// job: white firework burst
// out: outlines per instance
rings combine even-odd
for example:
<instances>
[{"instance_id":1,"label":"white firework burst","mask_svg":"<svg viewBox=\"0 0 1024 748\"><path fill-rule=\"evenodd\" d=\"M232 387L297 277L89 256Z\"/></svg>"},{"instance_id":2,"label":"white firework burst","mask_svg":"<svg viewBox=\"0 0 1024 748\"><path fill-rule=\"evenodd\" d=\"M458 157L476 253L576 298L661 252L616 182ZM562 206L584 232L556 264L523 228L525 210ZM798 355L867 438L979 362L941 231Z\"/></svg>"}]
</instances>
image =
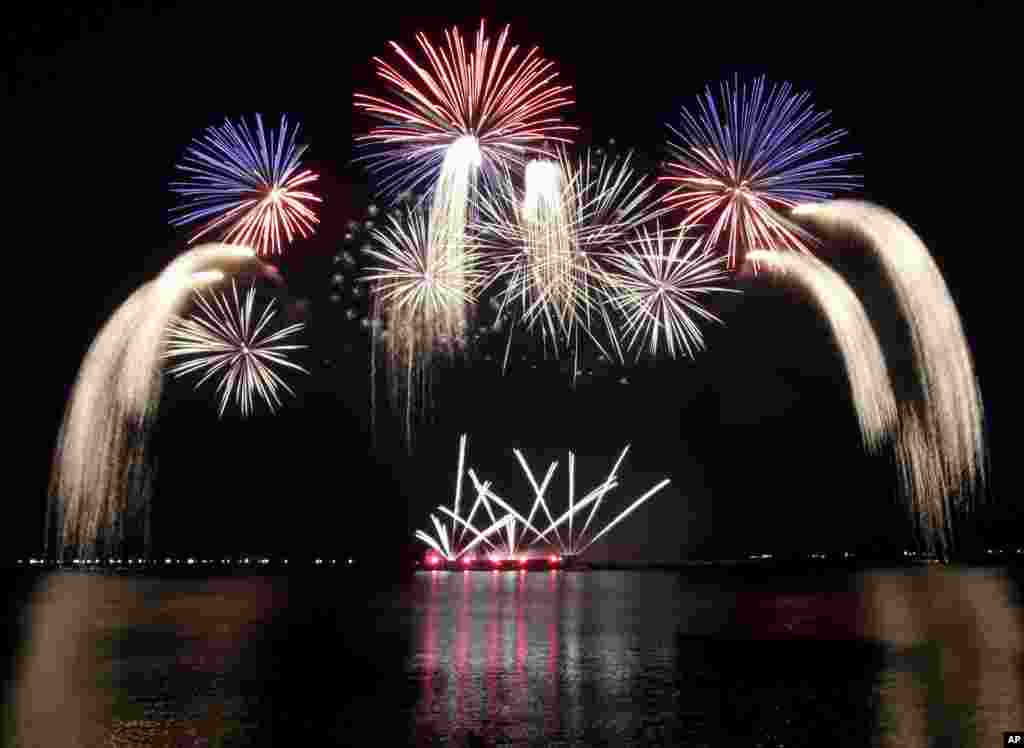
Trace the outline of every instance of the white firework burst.
<instances>
[{"instance_id":1,"label":"white firework burst","mask_svg":"<svg viewBox=\"0 0 1024 748\"><path fill-rule=\"evenodd\" d=\"M169 372L177 378L193 372L205 372L196 385L196 389L217 374L221 375L217 390L221 397L219 412L221 417L233 395L244 417L252 412L256 396L264 400L272 411L281 404L279 393L282 388L294 396L293 391L274 369L273 365L309 373L305 368L287 359L288 352L308 347L300 344L286 344L282 342L304 328L304 323L294 323L272 333L265 332L277 313L272 300L257 316L254 312L255 300L255 285L251 286L245 296L244 302L240 301L237 287L232 280L232 295L213 293L209 299L199 292L194 295L200 312L189 318L174 318L168 326L164 359L186 359L170 368Z\"/></svg>"},{"instance_id":2,"label":"white firework burst","mask_svg":"<svg viewBox=\"0 0 1024 748\"><path fill-rule=\"evenodd\" d=\"M621 357L617 336L606 314L599 289L604 277L600 267L600 255L627 240L635 228L666 212L654 204L652 194L655 184L633 168L630 155L614 159L588 152L579 158L570 157L563 148L552 159L532 161L527 167L525 188L520 192L509 175L498 183L493 195L480 195L480 219L475 228L481 244L489 250L490 282L505 281L498 296L501 314L510 305L519 308L522 321L530 328L536 326L557 345L563 339L577 354L580 338L590 338L605 355L611 355L597 339L597 327L605 329L615 355Z\"/></svg>"},{"instance_id":3,"label":"white firework burst","mask_svg":"<svg viewBox=\"0 0 1024 748\"><path fill-rule=\"evenodd\" d=\"M394 314L402 313L413 319L427 320L444 328L441 334L463 335L464 320L461 313L463 306L474 302L482 277L479 267L479 254L467 245L453 258L433 235L426 216L420 210L410 210L402 217L388 216L388 226L371 234L382 249L371 249L366 253L379 263L369 269L363 280L373 285L375 299Z\"/></svg>"},{"instance_id":4,"label":"white firework burst","mask_svg":"<svg viewBox=\"0 0 1024 748\"><path fill-rule=\"evenodd\" d=\"M480 256L475 247L460 239L454 252L451 237L437 232L424 210L412 209L399 216L390 215L385 226L372 232L377 248L366 252L377 263L368 269L362 280L370 284L374 322L381 323L386 367L394 406L404 411L406 441L411 445L413 432L413 413L422 413L431 401L430 392L435 359L441 354L453 355L463 348L466 332L466 307L474 302L484 276L479 269ZM371 383L377 374L371 369Z\"/></svg>"},{"instance_id":5,"label":"white firework burst","mask_svg":"<svg viewBox=\"0 0 1024 748\"><path fill-rule=\"evenodd\" d=\"M650 355L656 355L662 346L671 357L681 354L691 357L704 348L703 335L697 320L721 324L721 320L703 305L703 299L715 292L739 292L716 284L728 278L724 256L710 253L702 242L690 240L680 228L673 234L665 231L658 225L653 232L643 229L637 232L631 250L610 252L603 257L610 270L605 273L604 286L609 304L623 315L622 340L629 349L643 342Z\"/></svg>"}]
</instances>

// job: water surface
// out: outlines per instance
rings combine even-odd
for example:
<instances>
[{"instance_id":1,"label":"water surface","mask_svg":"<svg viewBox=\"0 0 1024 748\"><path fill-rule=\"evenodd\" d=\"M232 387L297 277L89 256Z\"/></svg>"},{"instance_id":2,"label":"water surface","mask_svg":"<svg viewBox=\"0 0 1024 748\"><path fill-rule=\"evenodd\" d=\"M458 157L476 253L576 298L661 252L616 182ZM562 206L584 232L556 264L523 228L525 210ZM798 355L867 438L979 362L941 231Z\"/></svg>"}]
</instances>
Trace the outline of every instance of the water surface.
<instances>
[{"instance_id":1,"label":"water surface","mask_svg":"<svg viewBox=\"0 0 1024 748\"><path fill-rule=\"evenodd\" d=\"M24 593L9 601L4 731L7 745L381 745L642 746L996 745L1003 731L1024 727L1021 592L1016 575L999 569L910 568L884 571L700 569L683 572L424 572L401 584L380 584L352 572L286 577L163 578L62 572L20 580Z\"/></svg>"}]
</instances>

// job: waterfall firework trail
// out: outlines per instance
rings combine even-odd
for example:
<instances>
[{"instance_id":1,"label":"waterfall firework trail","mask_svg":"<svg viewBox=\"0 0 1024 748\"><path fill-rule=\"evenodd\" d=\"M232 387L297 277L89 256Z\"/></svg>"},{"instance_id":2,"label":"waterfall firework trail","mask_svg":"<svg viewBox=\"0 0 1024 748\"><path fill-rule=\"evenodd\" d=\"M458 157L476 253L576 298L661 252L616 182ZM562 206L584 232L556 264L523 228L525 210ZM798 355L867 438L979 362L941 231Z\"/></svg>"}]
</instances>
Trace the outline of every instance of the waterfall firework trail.
<instances>
[{"instance_id":1,"label":"waterfall firework trail","mask_svg":"<svg viewBox=\"0 0 1024 748\"><path fill-rule=\"evenodd\" d=\"M632 168L631 155L613 159L588 151L580 158L572 158L562 148L554 159L538 159L527 165L525 189L519 191L509 173L497 182L496 188L479 197L479 221L473 228L476 239L488 253L489 285L503 280L504 286L498 296L499 316L510 307L516 308L523 323L530 329L538 328L557 350L564 344L577 356L581 338L590 339L605 355L610 357L595 328L600 324L616 357L622 358L618 335L604 304L602 285L609 277L600 265L604 253L628 241L634 229L666 212L650 199L656 184Z\"/></svg>"},{"instance_id":2,"label":"waterfall firework trail","mask_svg":"<svg viewBox=\"0 0 1024 748\"><path fill-rule=\"evenodd\" d=\"M738 81L722 83L717 101L709 86L697 103L697 112L681 110L681 129L669 128L678 139L668 143L672 155L666 166L667 173L659 178L673 188L662 198L668 205L684 208L686 226L711 223L706 236L709 247L725 246L731 269L744 261L740 253L755 249L790 249L809 252L813 239L790 224L777 220L775 210L828 199L840 192L859 188L861 178L846 173L845 166L856 154L832 154L846 131L829 129L829 112L816 112L810 103L810 93L794 93L789 83L769 87L762 76L749 86L741 86Z\"/></svg>"},{"instance_id":3,"label":"waterfall firework trail","mask_svg":"<svg viewBox=\"0 0 1024 748\"><path fill-rule=\"evenodd\" d=\"M162 357L166 359L182 358L187 359L169 369L169 373L179 377L195 371L204 372L196 384L196 389L215 375L222 373L217 389L221 396L219 415L223 414L233 394L244 417L252 412L255 395L259 395L272 411L280 405L279 388L295 394L288 385L272 368L272 364L309 374L305 368L286 359L286 353L308 346L282 343L288 338L303 329L304 323L294 323L272 333L263 332L276 314L273 301L265 307L254 322L253 310L255 297L255 285L250 287L243 304L239 299L236 285L232 279L232 297L215 293L209 301L198 290L194 297L202 313L188 318L174 318L168 326L165 350Z\"/></svg>"},{"instance_id":4,"label":"waterfall firework trail","mask_svg":"<svg viewBox=\"0 0 1024 748\"><path fill-rule=\"evenodd\" d=\"M627 348L637 347L638 358L643 347L653 356L663 347L673 359L679 353L693 358L697 350L704 349L703 335L696 319L721 324L720 319L702 305L701 298L716 292L738 293L738 290L717 285L728 277L723 256L709 253L700 241L691 241L681 229L673 235L658 226L652 233L645 228L637 232L628 250L611 251L603 258L610 268L605 277L605 291L609 304L625 318L621 337Z\"/></svg>"},{"instance_id":5,"label":"waterfall firework trail","mask_svg":"<svg viewBox=\"0 0 1024 748\"><path fill-rule=\"evenodd\" d=\"M910 336L914 370L920 394L899 404L899 423L895 449L905 490L930 546L948 547L952 542L953 507L968 510L975 490L982 488L985 478L985 453L982 397L961 320L943 277L925 245L905 222L884 208L862 201L838 200L822 204L802 205L792 210L792 216L827 237L837 239L853 236L876 257L891 288Z\"/></svg>"},{"instance_id":6,"label":"waterfall firework trail","mask_svg":"<svg viewBox=\"0 0 1024 748\"><path fill-rule=\"evenodd\" d=\"M894 432L897 421L896 400L882 348L866 312L856 295L843 278L814 257L790 252L780 253L757 250L748 253L746 261L752 265L758 263L807 289L827 320L844 362L865 448L872 452L878 452Z\"/></svg>"},{"instance_id":7,"label":"waterfall firework trail","mask_svg":"<svg viewBox=\"0 0 1024 748\"><path fill-rule=\"evenodd\" d=\"M462 289L462 296L467 295L463 270L474 260L466 255L467 238L466 229L470 214L470 199L476 187L476 175L481 163L481 155L475 140L470 137L463 137L455 141L446 153L440 177L433 194L429 219L429 251L436 256L429 259L431 265L445 268L447 287ZM450 298L448 305L450 313L459 317L452 322L460 328L459 336L464 334L467 318L465 298L461 304Z\"/></svg>"},{"instance_id":8,"label":"waterfall firework trail","mask_svg":"<svg viewBox=\"0 0 1024 748\"><path fill-rule=\"evenodd\" d=\"M114 313L95 338L83 360L66 408L55 451L48 509L57 528L57 559L63 558L64 548L90 550L102 535L109 537L131 504L144 506L149 497L136 492L149 486L147 459L149 430L159 402L161 390L160 352L167 323L194 284L211 282L223 276L221 270L254 258L252 249L224 244L209 244L195 248L175 259L156 279L141 286Z\"/></svg>"},{"instance_id":9,"label":"waterfall firework trail","mask_svg":"<svg viewBox=\"0 0 1024 748\"><path fill-rule=\"evenodd\" d=\"M202 222L191 238L190 244L210 234L219 234L224 242L255 247L259 254L277 254L297 236L305 237L312 234L319 218L307 203L321 202L320 198L302 187L315 181L318 175L308 170L300 170L301 159L306 147L296 145L299 126L289 132L286 116L282 116L279 130L265 133L261 116L257 113L255 136L244 119L236 124L227 119L221 127L209 127L202 139L195 139L178 168L188 179L171 183L171 191L184 198L184 204L172 210L171 226L180 226Z\"/></svg>"}]
</instances>

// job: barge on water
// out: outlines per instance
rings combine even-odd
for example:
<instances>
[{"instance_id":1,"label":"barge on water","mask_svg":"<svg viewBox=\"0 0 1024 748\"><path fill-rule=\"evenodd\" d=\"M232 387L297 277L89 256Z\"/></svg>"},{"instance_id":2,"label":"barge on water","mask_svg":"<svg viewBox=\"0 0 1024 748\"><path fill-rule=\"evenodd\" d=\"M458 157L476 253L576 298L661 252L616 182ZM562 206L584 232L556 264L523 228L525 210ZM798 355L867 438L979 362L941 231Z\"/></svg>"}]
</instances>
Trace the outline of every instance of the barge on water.
<instances>
[{"instance_id":1,"label":"barge on water","mask_svg":"<svg viewBox=\"0 0 1024 748\"><path fill-rule=\"evenodd\" d=\"M526 571L575 570L589 568L589 564L584 563L576 556L572 556L556 554L509 557L494 556L484 557L478 556L474 557L464 556L455 560L445 558L436 554L428 554L424 560L416 562L417 569L427 571Z\"/></svg>"}]
</instances>

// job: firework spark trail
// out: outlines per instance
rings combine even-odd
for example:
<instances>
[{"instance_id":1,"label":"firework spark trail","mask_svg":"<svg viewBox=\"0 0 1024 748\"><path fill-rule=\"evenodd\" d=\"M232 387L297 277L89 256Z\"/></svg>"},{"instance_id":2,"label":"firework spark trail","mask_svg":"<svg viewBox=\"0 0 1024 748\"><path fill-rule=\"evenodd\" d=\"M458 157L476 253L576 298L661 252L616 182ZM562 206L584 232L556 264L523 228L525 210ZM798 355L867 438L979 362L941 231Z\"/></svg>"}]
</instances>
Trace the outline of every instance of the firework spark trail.
<instances>
[{"instance_id":1,"label":"firework spark trail","mask_svg":"<svg viewBox=\"0 0 1024 748\"><path fill-rule=\"evenodd\" d=\"M506 515L484 530L460 551L460 556L467 554L475 548L480 542L485 541L493 534L503 529L512 519L511 515Z\"/></svg>"},{"instance_id":2,"label":"firework spark trail","mask_svg":"<svg viewBox=\"0 0 1024 748\"><path fill-rule=\"evenodd\" d=\"M571 87L554 84L557 75L553 63L542 58L535 47L517 60L518 45L508 45L508 26L492 45L482 20L470 50L457 27L445 32L444 46L434 46L423 32L415 37L426 63L418 62L397 43L391 42L391 48L412 73L408 76L382 58L374 58L378 75L392 91L389 99L358 93L354 97L355 106L383 123L357 139L359 145L371 150L361 158L382 176L381 189L388 193L419 189L433 184L453 144L466 136L475 140L485 174L492 169L521 166L524 154L541 150L545 141L568 142L565 136L578 128L563 124L557 112L573 103L566 95Z\"/></svg>"},{"instance_id":3,"label":"firework spark trail","mask_svg":"<svg viewBox=\"0 0 1024 748\"><path fill-rule=\"evenodd\" d=\"M605 481L605 486L610 486L615 480L620 465L629 451L631 445L627 445L623 450ZM587 530L598 510L604 493L600 496L593 506L586 522L580 533L581 536L585 536Z\"/></svg>"},{"instance_id":4,"label":"firework spark trail","mask_svg":"<svg viewBox=\"0 0 1024 748\"><path fill-rule=\"evenodd\" d=\"M479 219L473 228L480 246L488 250L489 284L505 281L499 296L499 316L511 305L519 308L520 318L529 329L537 326L558 350L563 339L577 357L581 338L589 338L605 356L610 355L594 330L600 322L616 356L622 358L617 334L598 289L607 277L600 266L603 253L624 242L635 228L671 209L654 205L651 197L655 184L633 170L630 155L617 160L589 153L578 159L569 157L562 148L555 159L537 160L527 165L525 190L521 193L507 172L487 193L479 195Z\"/></svg>"},{"instance_id":5,"label":"firework spark trail","mask_svg":"<svg viewBox=\"0 0 1024 748\"><path fill-rule=\"evenodd\" d=\"M551 325L554 317L562 321L576 309L570 302L572 289L577 287L576 264L573 260L572 237L570 231L570 223L562 197L563 186L562 171L558 163L548 160L535 160L528 163L525 172L525 191L521 218L527 255L525 272L530 275L528 286L524 286L523 291L533 290L535 301L528 309L524 302L524 316L529 320L532 310L540 308Z\"/></svg>"},{"instance_id":6,"label":"firework spark trail","mask_svg":"<svg viewBox=\"0 0 1024 748\"><path fill-rule=\"evenodd\" d=\"M736 267L741 251L756 249L793 249L810 253L811 239L775 217L774 209L789 208L801 203L830 199L836 193L859 188L861 178L846 173L845 166L856 154L831 155L846 131L829 129L830 112L816 112L810 102L810 93L794 93L789 83L769 87L762 76L749 87L723 81L717 101L709 86L698 101L696 114L683 108L681 129L669 128L680 140L668 142L674 158L667 165L668 174L659 178L674 187L663 199L666 204L686 210L686 226L711 223L707 236L708 247L727 246L730 270Z\"/></svg>"},{"instance_id":7,"label":"firework spark trail","mask_svg":"<svg viewBox=\"0 0 1024 748\"><path fill-rule=\"evenodd\" d=\"M465 459L465 454L467 443L467 435L461 435L459 446L459 452L455 493L453 504L455 518L459 515ZM459 541L463 536L465 531L465 527L461 527L459 535ZM453 521L453 538L456 525L454 519Z\"/></svg>"},{"instance_id":8,"label":"firework spark trail","mask_svg":"<svg viewBox=\"0 0 1024 748\"><path fill-rule=\"evenodd\" d=\"M593 489L581 499L577 501L545 530L532 540L531 545L544 540L550 532L556 531L558 527L567 523L578 513L618 486L617 480L601 485ZM575 538L576 544L570 530L568 537L563 550L564 555L578 555L577 550L579 537Z\"/></svg>"},{"instance_id":9,"label":"firework spark trail","mask_svg":"<svg viewBox=\"0 0 1024 748\"><path fill-rule=\"evenodd\" d=\"M433 537L421 530L416 530L415 537L425 543L442 557L451 560L446 554L444 550Z\"/></svg>"},{"instance_id":10,"label":"firework spark trail","mask_svg":"<svg viewBox=\"0 0 1024 748\"><path fill-rule=\"evenodd\" d=\"M494 549L494 545L485 534L485 531L481 531L472 524L472 518L463 518L457 515L456 513L444 506L440 506L437 508L455 522L464 530L469 530L474 536L479 537L483 536L481 539ZM460 547L457 543L452 545L452 555L456 558L463 554L466 550L466 546ZM490 485L489 482L479 487L481 492L485 492ZM506 521L508 517L503 517L501 521Z\"/></svg>"},{"instance_id":11,"label":"firework spark trail","mask_svg":"<svg viewBox=\"0 0 1024 748\"><path fill-rule=\"evenodd\" d=\"M69 399L55 449L48 508L57 530L57 558L62 560L65 548L91 551L99 538L119 531L118 525L128 509L145 508L149 483L147 453L150 427L161 395L160 350L167 322L196 283L206 283L221 277L216 268L227 269L254 256L251 249L221 244L209 244L193 249L173 261L158 278L141 286L116 310L97 335L84 358ZM47 537L51 526L48 515Z\"/></svg>"},{"instance_id":12,"label":"firework spark trail","mask_svg":"<svg viewBox=\"0 0 1024 748\"><path fill-rule=\"evenodd\" d=\"M447 151L431 202L429 222L429 251L436 256L431 262L450 268L448 284L454 289L463 290L463 300L452 299L449 303L449 313L455 334L461 338L465 333L467 321L467 307L465 270L470 259L467 255L467 226L469 222L472 195L476 185L476 175L481 163L481 155L476 140L471 137L463 137L455 141Z\"/></svg>"},{"instance_id":13,"label":"firework spark trail","mask_svg":"<svg viewBox=\"0 0 1024 748\"><path fill-rule=\"evenodd\" d=\"M580 500L575 500L575 454L569 452L569 496L568 509L557 519L551 521L548 528L534 537L531 546L544 540L552 532L557 534L559 526L568 523L569 527L567 538L563 543L560 538L558 543L564 556L579 556L616 525L624 519L643 503L669 483L668 479L664 480L618 515L607 525L590 539L585 539L586 533L604 497L619 485L616 478L619 468L629 449L628 444L622 452L603 483L595 487ZM573 518L588 506L592 508L582 530L577 533L573 532ZM525 460L521 458L521 463L528 474L532 474L526 465Z\"/></svg>"},{"instance_id":14,"label":"firework spark trail","mask_svg":"<svg viewBox=\"0 0 1024 748\"><path fill-rule=\"evenodd\" d=\"M657 354L662 344L673 359L679 353L693 358L698 350L704 350L703 335L694 318L721 324L721 320L702 305L701 298L716 292L737 293L737 290L716 285L728 277L724 267L724 258L708 252L706 246L689 240L681 229L672 236L658 225L652 234L646 227L638 231L628 250L611 252L604 256L608 266L604 287L609 304L625 317L622 335L626 348L633 348L639 341L646 341L646 348L651 356ZM637 357L644 348L638 346Z\"/></svg>"},{"instance_id":15,"label":"firework spark trail","mask_svg":"<svg viewBox=\"0 0 1024 748\"><path fill-rule=\"evenodd\" d=\"M542 483L538 485L531 469L520 451L516 449L514 453L524 471L535 494L535 498L528 516L528 521L532 522L539 507L543 510L548 519L549 523L553 523L554 519L544 497L558 464L557 461L551 463ZM555 530L556 541L561 548L563 544L559 533Z\"/></svg>"},{"instance_id":16,"label":"firework spark trail","mask_svg":"<svg viewBox=\"0 0 1024 748\"><path fill-rule=\"evenodd\" d=\"M184 204L172 209L171 225L180 226L203 222L190 238L190 244L210 234L219 233L224 242L255 247L259 254L278 253L297 236L305 237L313 233L318 218L308 203L321 202L321 198L303 188L316 180L318 175L308 170L300 171L300 160L306 146L296 146L299 125L289 132L287 118L282 116L280 128L265 133L261 116L257 113L255 136L243 118L237 125L226 119L222 126L208 128L203 138L195 139L179 169L188 180L171 183L171 190L185 199Z\"/></svg>"},{"instance_id":17,"label":"firework spark trail","mask_svg":"<svg viewBox=\"0 0 1024 748\"><path fill-rule=\"evenodd\" d=\"M857 237L877 258L895 295L911 338L914 367L921 391L916 401L900 403L900 423L896 443L904 487L930 544L948 547L952 541L951 499L961 509L968 509L974 490L983 488L985 477L985 453L982 397L961 320L943 277L926 247L912 229L895 214L868 202L840 200L818 205L801 205L792 211L793 218L806 223L829 238Z\"/></svg>"},{"instance_id":18,"label":"firework spark trail","mask_svg":"<svg viewBox=\"0 0 1024 748\"><path fill-rule=\"evenodd\" d=\"M493 524L497 520L488 501L486 491L479 490L477 497L466 519L460 521L465 529L466 525L471 523L479 507L483 505ZM483 488L489 488L491 484L488 480L483 484Z\"/></svg>"},{"instance_id":19,"label":"firework spark trail","mask_svg":"<svg viewBox=\"0 0 1024 748\"><path fill-rule=\"evenodd\" d=\"M467 551L467 546L460 546L467 529L476 536L477 541L481 540L494 548L494 544L490 541L489 536L494 530L481 532L472 524L478 508L483 505L492 523L488 528L503 528L509 516L497 519L487 498L491 484L488 480L482 483L475 482L477 497L467 517L463 517L459 514L468 435L461 435L459 443L458 473L456 477L456 486L452 509L442 506L438 507L441 512L452 520L451 534L431 515L437 534L437 539L419 529L414 536L428 544L447 560L454 560ZM478 542L472 542L468 548L475 547ZM456 538L456 527L460 532Z\"/></svg>"},{"instance_id":20,"label":"firework spark trail","mask_svg":"<svg viewBox=\"0 0 1024 748\"><path fill-rule=\"evenodd\" d=\"M551 463L542 484L538 484L534 474L520 451L513 450L535 494L529 516L525 516L492 490L490 481L481 481L472 467L466 471L477 490L477 498L467 518L459 516L459 489L452 507L438 506L438 510L453 521L452 532L433 514L429 515L436 532L436 537L419 529L414 535L448 561L456 561L484 541L495 551L495 545L489 538L496 533L504 531L509 557L514 557L527 530L533 534L530 547L546 540L553 534L563 555L577 557L670 482L667 478L634 502L591 538L586 540L586 534L603 498L619 485L617 478L618 471L629 450L628 444L617 459L607 477L579 500L575 500L575 455L570 451L569 486L569 508L555 520L543 499L558 462ZM480 504L485 507L490 517L491 524L481 532L473 523L473 518ZM573 518L587 508L591 510L582 530L575 533L572 529ZM476 536L469 544L460 547L461 537L456 539L454 529L457 525ZM548 528L541 530L533 523L538 507L543 508L549 522ZM461 485L461 468L464 464L466 436L460 438L459 460L460 474L456 482ZM568 522L570 526L568 538L564 543L557 529ZM497 517L490 506L491 500L506 514Z\"/></svg>"},{"instance_id":21,"label":"firework spark trail","mask_svg":"<svg viewBox=\"0 0 1024 748\"><path fill-rule=\"evenodd\" d=\"M569 478L568 499L569 510L568 511L568 547L570 552L574 551L573 536L573 518L576 512L574 507L575 489L575 456L571 450L568 457L568 474Z\"/></svg>"},{"instance_id":22,"label":"firework spark trail","mask_svg":"<svg viewBox=\"0 0 1024 748\"><path fill-rule=\"evenodd\" d=\"M382 337L393 404L404 411L405 436L408 444L412 445L413 413L421 411L429 404L434 361L441 352L451 356L464 346L466 305L475 301L483 276L479 268L479 254L474 246L467 246L457 253L439 251L427 218L422 210L410 210L400 217L391 215L382 229L374 230L373 236L381 248L367 252L378 264L368 270L362 281L370 283L373 300L373 317L385 327Z\"/></svg>"},{"instance_id":23,"label":"firework spark trail","mask_svg":"<svg viewBox=\"0 0 1024 748\"><path fill-rule=\"evenodd\" d=\"M812 256L756 250L748 253L746 262L753 264L760 263L807 289L827 320L844 362L865 448L872 452L879 451L893 431L897 422L896 400L882 348L864 308L847 282L834 271Z\"/></svg>"},{"instance_id":24,"label":"firework spark trail","mask_svg":"<svg viewBox=\"0 0 1024 748\"><path fill-rule=\"evenodd\" d=\"M636 500L618 515L599 532L576 551L577 555L584 553L590 547L622 521L635 511L641 505L670 483L670 480L666 478L657 484L646 493Z\"/></svg>"},{"instance_id":25,"label":"firework spark trail","mask_svg":"<svg viewBox=\"0 0 1024 748\"><path fill-rule=\"evenodd\" d=\"M232 280L232 299L225 294L214 294L210 301L197 291L194 297L202 313L188 319L174 318L168 327L165 352L161 355L164 359L185 358L168 371L177 378L193 372L204 372L196 384L196 388L217 374L222 373L216 390L222 395L218 415L223 415L233 394L244 417L252 413L255 395L259 395L272 411L281 404L278 392L281 387L294 396L293 391L270 365L274 364L309 374L307 369L286 359L287 352L306 348L306 345L284 344L280 342L304 328L304 323L295 323L272 333L263 333L276 314L272 300L254 322L255 285L251 286L243 303L239 300L237 287Z\"/></svg>"},{"instance_id":26,"label":"firework spark trail","mask_svg":"<svg viewBox=\"0 0 1024 748\"><path fill-rule=\"evenodd\" d=\"M471 468L468 473L475 486L480 493L489 497L514 520L523 523L523 530L530 529L536 536L540 536L540 531L525 517L521 514L489 488L485 486L477 477L474 471ZM514 553L515 544L514 525L510 523L509 537L510 543L510 554Z\"/></svg>"}]
</instances>

